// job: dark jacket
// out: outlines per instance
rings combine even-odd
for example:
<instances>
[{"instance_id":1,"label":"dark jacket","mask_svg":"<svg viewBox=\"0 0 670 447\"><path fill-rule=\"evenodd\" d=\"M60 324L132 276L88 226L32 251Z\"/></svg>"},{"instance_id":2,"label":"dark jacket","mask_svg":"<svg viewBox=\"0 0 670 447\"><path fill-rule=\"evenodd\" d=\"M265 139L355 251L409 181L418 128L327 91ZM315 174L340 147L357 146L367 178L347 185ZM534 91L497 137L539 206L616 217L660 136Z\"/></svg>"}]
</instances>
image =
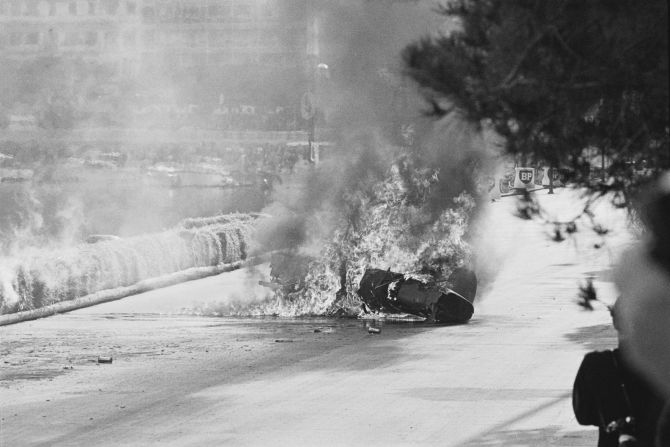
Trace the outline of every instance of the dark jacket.
<instances>
[{"instance_id":1,"label":"dark jacket","mask_svg":"<svg viewBox=\"0 0 670 447\"><path fill-rule=\"evenodd\" d=\"M573 389L573 408L578 422L582 425L593 425L599 427L599 438L598 447L617 447L619 433L607 433L606 428L611 422L631 417L635 419L633 434L638 440L637 447L650 447L654 446L664 401L651 386L626 364L618 349L611 351L590 352L586 354L578 371Z\"/></svg>"}]
</instances>

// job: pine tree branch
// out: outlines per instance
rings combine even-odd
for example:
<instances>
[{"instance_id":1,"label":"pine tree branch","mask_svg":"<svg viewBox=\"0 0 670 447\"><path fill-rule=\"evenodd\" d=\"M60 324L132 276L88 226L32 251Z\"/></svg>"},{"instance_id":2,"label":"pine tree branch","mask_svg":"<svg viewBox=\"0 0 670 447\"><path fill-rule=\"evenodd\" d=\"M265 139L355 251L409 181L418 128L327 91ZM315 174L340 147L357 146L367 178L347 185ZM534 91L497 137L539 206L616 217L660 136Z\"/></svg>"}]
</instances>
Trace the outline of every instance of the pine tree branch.
<instances>
[{"instance_id":1,"label":"pine tree branch","mask_svg":"<svg viewBox=\"0 0 670 447\"><path fill-rule=\"evenodd\" d=\"M502 82L498 86L493 89L498 90L508 89L513 79L517 76L520 69L533 48L546 36L545 31L535 37L524 50L521 55L519 59L512 69Z\"/></svg>"},{"instance_id":2,"label":"pine tree branch","mask_svg":"<svg viewBox=\"0 0 670 447\"><path fill-rule=\"evenodd\" d=\"M560 45L571 55L578 60L583 60L582 56L580 55L568 45L561 35L559 31L554 25L548 28L551 32L551 35L556 38Z\"/></svg>"},{"instance_id":3,"label":"pine tree branch","mask_svg":"<svg viewBox=\"0 0 670 447\"><path fill-rule=\"evenodd\" d=\"M636 132L626 143L621 149L620 152L623 153L627 152L631 145L644 133L648 131L648 130L647 126L643 124Z\"/></svg>"}]
</instances>

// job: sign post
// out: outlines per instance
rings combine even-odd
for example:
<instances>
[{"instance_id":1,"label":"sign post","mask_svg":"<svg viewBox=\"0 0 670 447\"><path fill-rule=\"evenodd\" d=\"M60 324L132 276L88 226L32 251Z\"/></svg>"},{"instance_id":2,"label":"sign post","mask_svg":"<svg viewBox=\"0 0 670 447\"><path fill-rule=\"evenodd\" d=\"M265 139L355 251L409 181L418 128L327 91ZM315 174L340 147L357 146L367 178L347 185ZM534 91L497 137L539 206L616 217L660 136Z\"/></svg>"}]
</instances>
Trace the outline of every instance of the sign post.
<instances>
[{"instance_id":1,"label":"sign post","mask_svg":"<svg viewBox=\"0 0 670 447\"><path fill-rule=\"evenodd\" d=\"M309 148L310 158L312 158L313 149L312 146L314 138L315 128L315 118L316 110L315 99L313 93L308 91L302 95L301 100L301 115L303 119L307 120L309 124L308 133L308 144Z\"/></svg>"}]
</instances>

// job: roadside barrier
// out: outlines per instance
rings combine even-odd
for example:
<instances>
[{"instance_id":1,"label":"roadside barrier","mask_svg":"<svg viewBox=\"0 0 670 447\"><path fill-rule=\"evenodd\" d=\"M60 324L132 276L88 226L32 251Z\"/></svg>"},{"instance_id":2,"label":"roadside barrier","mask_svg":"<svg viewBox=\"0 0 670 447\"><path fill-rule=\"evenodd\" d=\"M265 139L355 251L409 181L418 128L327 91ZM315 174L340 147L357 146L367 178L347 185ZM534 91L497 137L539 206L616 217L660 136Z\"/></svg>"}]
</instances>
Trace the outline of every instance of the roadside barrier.
<instances>
[{"instance_id":1,"label":"roadside barrier","mask_svg":"<svg viewBox=\"0 0 670 447\"><path fill-rule=\"evenodd\" d=\"M180 226L164 232L123 239L105 240L91 244L82 244L67 250L47 252L15 261L13 266L5 266L0 289L0 325L33 319L117 299L161 287L233 270L248 262L248 253L254 230L255 216L233 215L232 217L203 219L199 222L187 221Z\"/></svg>"}]
</instances>

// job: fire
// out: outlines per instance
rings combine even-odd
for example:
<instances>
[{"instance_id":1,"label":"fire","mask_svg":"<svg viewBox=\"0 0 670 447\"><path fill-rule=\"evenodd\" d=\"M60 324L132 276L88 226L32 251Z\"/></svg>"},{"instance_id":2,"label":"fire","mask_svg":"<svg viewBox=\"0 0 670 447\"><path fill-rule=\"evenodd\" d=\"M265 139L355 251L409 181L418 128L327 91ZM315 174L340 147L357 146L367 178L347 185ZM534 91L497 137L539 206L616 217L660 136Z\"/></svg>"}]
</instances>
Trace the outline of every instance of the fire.
<instances>
[{"instance_id":1,"label":"fire","mask_svg":"<svg viewBox=\"0 0 670 447\"><path fill-rule=\"evenodd\" d=\"M454 198L450 206L436 215L427 208L431 188L440 178L436 170L414 170L411 178L401 175L399 164L395 162L385 178L372 184L367 191L345 191L344 195L347 211L344 215L333 212L327 214L336 223L334 228L322 242L318 253L309 255L300 249L275 262L285 265L291 262L304 265L305 273L299 280L286 282L286 272L274 271L273 280L284 285L275 291L274 300L264 305L264 312L282 316L319 315L342 314L361 317L367 311L356 291L367 268L389 269L411 275L429 275L434 283L444 284L455 268L470 262L471 250L464 237L475 202L472 196L464 192Z\"/></svg>"}]
</instances>

